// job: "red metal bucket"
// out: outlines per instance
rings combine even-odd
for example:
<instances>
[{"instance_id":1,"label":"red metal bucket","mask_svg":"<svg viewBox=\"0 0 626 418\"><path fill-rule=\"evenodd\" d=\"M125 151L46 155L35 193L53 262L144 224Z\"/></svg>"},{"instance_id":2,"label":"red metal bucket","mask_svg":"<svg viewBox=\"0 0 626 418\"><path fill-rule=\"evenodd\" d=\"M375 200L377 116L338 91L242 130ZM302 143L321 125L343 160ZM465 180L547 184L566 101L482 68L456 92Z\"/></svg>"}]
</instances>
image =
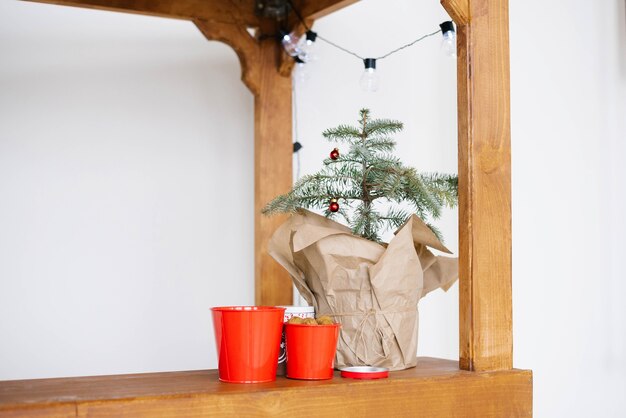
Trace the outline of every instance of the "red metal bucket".
<instances>
[{"instance_id":1,"label":"red metal bucket","mask_svg":"<svg viewBox=\"0 0 626 418\"><path fill-rule=\"evenodd\" d=\"M340 324L322 325L288 324L285 324L286 334L287 362L287 377L297 379L315 380L330 379L333 377L334 360L339 332Z\"/></svg>"},{"instance_id":2,"label":"red metal bucket","mask_svg":"<svg viewBox=\"0 0 626 418\"><path fill-rule=\"evenodd\" d=\"M258 306L234 306L230 307L217 307L211 308L213 320L218 359L219 379L224 382L237 383L256 383L274 381L276 377L276 370L285 308Z\"/></svg>"}]
</instances>

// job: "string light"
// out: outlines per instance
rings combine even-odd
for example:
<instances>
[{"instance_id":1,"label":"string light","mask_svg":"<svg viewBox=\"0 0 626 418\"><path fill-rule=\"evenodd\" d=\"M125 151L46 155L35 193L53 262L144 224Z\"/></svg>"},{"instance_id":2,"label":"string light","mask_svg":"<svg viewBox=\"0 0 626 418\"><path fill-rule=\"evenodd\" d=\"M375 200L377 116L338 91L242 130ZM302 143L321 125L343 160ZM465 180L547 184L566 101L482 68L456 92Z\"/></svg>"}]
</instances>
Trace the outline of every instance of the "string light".
<instances>
[{"instance_id":1,"label":"string light","mask_svg":"<svg viewBox=\"0 0 626 418\"><path fill-rule=\"evenodd\" d=\"M305 36L301 37L301 38L298 44L299 52L298 56L304 63L317 60L317 56L315 53L315 42L317 38L317 33L309 29L306 31Z\"/></svg>"},{"instance_id":2,"label":"string light","mask_svg":"<svg viewBox=\"0 0 626 418\"><path fill-rule=\"evenodd\" d=\"M424 35L381 56L377 57L364 57L326 38L311 30L291 1L288 0L289 5L300 22L306 30L305 36L300 39L296 39L294 35L281 31L281 42L287 53L295 58L298 66L303 67L305 63L315 59L314 50L315 41L318 39L340 50L361 60L364 64L364 71L361 76L359 82L362 89L366 91L373 92L378 90L380 83L380 79L376 69L377 61L384 59L429 37L442 33L443 37L442 42L442 48L446 55L456 57L456 35L453 22L447 21L440 24L440 29L428 34ZM298 73L304 75L296 75L301 80L306 79L307 75L303 68L299 68Z\"/></svg>"},{"instance_id":3,"label":"string light","mask_svg":"<svg viewBox=\"0 0 626 418\"><path fill-rule=\"evenodd\" d=\"M280 37L281 43L286 52L291 56L297 56L300 51L298 47L298 41L297 37L293 34L285 31L280 31Z\"/></svg>"},{"instance_id":4,"label":"string light","mask_svg":"<svg viewBox=\"0 0 626 418\"><path fill-rule=\"evenodd\" d=\"M454 25L452 21L447 21L440 24L441 31L443 36L441 45L442 49L447 56L452 57L456 57L456 35Z\"/></svg>"},{"instance_id":5,"label":"string light","mask_svg":"<svg viewBox=\"0 0 626 418\"><path fill-rule=\"evenodd\" d=\"M365 91L373 92L377 91L380 83L379 75L376 71L376 59L372 58L367 58L363 60L364 66L364 70L359 81L361 88Z\"/></svg>"}]
</instances>

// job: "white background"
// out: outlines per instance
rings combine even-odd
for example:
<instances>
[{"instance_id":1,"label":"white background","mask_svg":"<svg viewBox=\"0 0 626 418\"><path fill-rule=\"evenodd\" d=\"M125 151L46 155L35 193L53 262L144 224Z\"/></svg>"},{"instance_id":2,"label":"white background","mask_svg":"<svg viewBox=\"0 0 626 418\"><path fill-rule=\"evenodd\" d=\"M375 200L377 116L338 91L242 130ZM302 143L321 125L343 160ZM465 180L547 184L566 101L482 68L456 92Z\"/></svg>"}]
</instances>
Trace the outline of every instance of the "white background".
<instances>
[{"instance_id":1,"label":"white background","mask_svg":"<svg viewBox=\"0 0 626 418\"><path fill-rule=\"evenodd\" d=\"M0 379L11 379L212 368L216 366L209 306L253 303L253 147L253 98L240 81L240 68L234 52L221 43L207 42L189 22L0 0ZM534 369L535 415L542 417L626 416L626 284L626 222L626 8L623 0L553 2L510 0L513 177L513 259L515 367ZM321 130L356 119L359 107L370 107L376 116L402 119L406 128L398 138L398 154L405 163L426 171L456 172L455 62L441 55L436 37L379 62L382 89L373 95L359 91L360 61L319 42L319 61L308 66L309 79L298 87L298 138L302 142L301 173L315 172L332 146L321 139ZM437 1L424 2L365 0L316 23L316 31L363 55L379 55L434 29L447 17ZM457 286L447 293L436 292L421 301L419 355L457 358ZM440 222L448 247L457 252L456 213L450 210Z\"/></svg>"}]
</instances>

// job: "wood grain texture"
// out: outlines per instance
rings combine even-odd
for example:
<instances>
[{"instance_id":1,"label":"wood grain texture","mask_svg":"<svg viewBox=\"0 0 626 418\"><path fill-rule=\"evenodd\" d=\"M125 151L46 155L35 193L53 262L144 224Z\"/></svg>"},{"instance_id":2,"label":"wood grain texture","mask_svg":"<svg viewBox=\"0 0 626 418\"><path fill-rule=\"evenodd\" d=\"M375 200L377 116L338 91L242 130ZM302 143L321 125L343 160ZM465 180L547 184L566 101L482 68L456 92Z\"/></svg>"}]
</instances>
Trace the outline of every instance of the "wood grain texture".
<instances>
[{"instance_id":1,"label":"wood grain texture","mask_svg":"<svg viewBox=\"0 0 626 418\"><path fill-rule=\"evenodd\" d=\"M17 407L13 408L4 409L0 406L0 417L3 418L73 418L77 416L78 406L73 403L54 403L50 405L34 405L30 406L26 405L21 405Z\"/></svg>"},{"instance_id":2,"label":"wood grain texture","mask_svg":"<svg viewBox=\"0 0 626 418\"><path fill-rule=\"evenodd\" d=\"M250 35L243 25L237 25L213 22L196 19L193 22L208 40L213 40L225 43L231 47L236 53L239 59L241 68L241 78L243 82L250 90L255 95L259 94L260 88L261 69L258 64L260 53L260 45L258 41Z\"/></svg>"},{"instance_id":3,"label":"wood grain texture","mask_svg":"<svg viewBox=\"0 0 626 418\"><path fill-rule=\"evenodd\" d=\"M441 0L441 3L455 23L458 25L465 25L469 23L470 19L469 0Z\"/></svg>"},{"instance_id":4,"label":"wood grain texture","mask_svg":"<svg viewBox=\"0 0 626 418\"><path fill-rule=\"evenodd\" d=\"M304 1L298 1L293 3L298 9L303 17L315 20L319 19L341 9L353 4L359 0L308 0Z\"/></svg>"},{"instance_id":5,"label":"wood grain texture","mask_svg":"<svg viewBox=\"0 0 626 418\"><path fill-rule=\"evenodd\" d=\"M493 0L469 0L471 22L458 28L458 87L459 183L460 348L460 364L463 369L480 371L511 369L512 362L511 209L510 128L508 5L507 1Z\"/></svg>"},{"instance_id":6,"label":"wood grain texture","mask_svg":"<svg viewBox=\"0 0 626 418\"><path fill-rule=\"evenodd\" d=\"M223 23L235 24L241 22L248 26L253 27L259 26L260 19L254 13L255 0L223 0L219 1L211 0L25 0L28 1L103 10L122 12L189 20L198 19Z\"/></svg>"},{"instance_id":7,"label":"wood grain texture","mask_svg":"<svg viewBox=\"0 0 626 418\"><path fill-rule=\"evenodd\" d=\"M259 17L255 13L255 0L23 0L35 2L94 9L147 15L190 20L198 19L213 22L236 24L243 22L244 26L251 27L258 27L268 19ZM315 20L358 1L359 0L302 0L293 2L304 17Z\"/></svg>"},{"instance_id":8,"label":"wood grain texture","mask_svg":"<svg viewBox=\"0 0 626 418\"><path fill-rule=\"evenodd\" d=\"M276 69L282 49L271 39L260 42L259 60L256 64L260 69L259 91L255 98L255 259L255 304L260 305L290 305L292 301L292 284L288 273L268 253L268 243L272 235L279 225L285 221L285 216L266 216L261 214L261 209L273 198L290 190L292 185L292 160L293 156L292 133L292 110L291 77L282 77Z\"/></svg>"},{"instance_id":9,"label":"wood grain texture","mask_svg":"<svg viewBox=\"0 0 626 418\"><path fill-rule=\"evenodd\" d=\"M278 417L309 416L324 417L348 416L371 417L391 416L396 417L529 417L532 412L532 375L529 371L513 370L481 373L461 371L455 361L426 358L420 358L416 368L391 373L390 378L376 381L362 381L339 378L337 372L334 379L325 381L303 381L278 378L276 382L260 384L228 384L217 381L217 371L199 371L0 382L0 417L48 416L53 417L166 417L189 416ZM41 412L49 415L35 415Z\"/></svg>"}]
</instances>

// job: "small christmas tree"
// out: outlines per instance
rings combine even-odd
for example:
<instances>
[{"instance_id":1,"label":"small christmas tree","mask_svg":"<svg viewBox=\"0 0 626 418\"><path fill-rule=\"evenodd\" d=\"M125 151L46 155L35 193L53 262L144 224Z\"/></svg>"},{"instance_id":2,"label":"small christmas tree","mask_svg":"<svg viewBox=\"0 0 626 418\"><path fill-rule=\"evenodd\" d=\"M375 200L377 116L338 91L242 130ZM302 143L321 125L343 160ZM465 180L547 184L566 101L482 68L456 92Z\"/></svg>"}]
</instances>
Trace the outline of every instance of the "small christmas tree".
<instances>
[{"instance_id":1,"label":"small christmas tree","mask_svg":"<svg viewBox=\"0 0 626 418\"><path fill-rule=\"evenodd\" d=\"M266 205L262 212L267 215L294 212L299 208L310 208L325 209L325 216L331 218L341 216L351 228L353 233L379 243L381 233L390 228L399 228L414 211L433 231L440 240L442 235L430 222L439 218L443 207L456 207L458 199L458 179L456 175L433 173L419 173L413 168L403 166L399 159L391 154L397 143L390 137L404 128L401 122L387 119L371 119L369 109L361 109L358 127L343 125L324 131L323 135L327 140L346 144L349 148L347 153L340 153L338 147L331 151L330 158L324 159L324 167L318 173L302 177L289 193L277 197ZM384 201L397 203L381 213ZM399 206L410 207L412 212Z\"/></svg>"}]
</instances>

